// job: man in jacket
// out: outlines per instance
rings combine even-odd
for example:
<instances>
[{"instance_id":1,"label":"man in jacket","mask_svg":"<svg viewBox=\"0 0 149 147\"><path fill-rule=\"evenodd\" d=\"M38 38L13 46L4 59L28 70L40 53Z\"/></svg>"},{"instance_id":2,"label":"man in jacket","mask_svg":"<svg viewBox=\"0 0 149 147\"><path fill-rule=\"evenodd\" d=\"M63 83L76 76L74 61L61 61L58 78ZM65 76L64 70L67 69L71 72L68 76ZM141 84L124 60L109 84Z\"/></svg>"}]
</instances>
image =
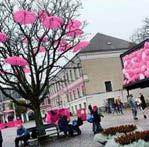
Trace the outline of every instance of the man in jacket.
<instances>
[{"instance_id":1,"label":"man in jacket","mask_svg":"<svg viewBox=\"0 0 149 147\"><path fill-rule=\"evenodd\" d=\"M128 103L130 107L132 110L132 112L134 120L135 120L139 119L137 117L137 106L136 101L132 94L128 96Z\"/></svg>"},{"instance_id":2,"label":"man in jacket","mask_svg":"<svg viewBox=\"0 0 149 147\"><path fill-rule=\"evenodd\" d=\"M30 135L28 131L25 127L22 126L24 125L19 125L17 131L17 137L15 139L15 147L19 147L19 141L24 141L24 146L27 146L27 141L30 137Z\"/></svg>"}]
</instances>

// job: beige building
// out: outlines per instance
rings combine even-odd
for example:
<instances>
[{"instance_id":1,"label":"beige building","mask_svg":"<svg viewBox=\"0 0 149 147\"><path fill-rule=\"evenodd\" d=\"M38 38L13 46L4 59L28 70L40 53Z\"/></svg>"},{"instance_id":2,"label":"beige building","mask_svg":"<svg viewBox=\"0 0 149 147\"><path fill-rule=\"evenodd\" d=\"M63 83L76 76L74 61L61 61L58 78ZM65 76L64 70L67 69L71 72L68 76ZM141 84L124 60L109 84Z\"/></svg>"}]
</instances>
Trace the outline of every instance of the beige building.
<instances>
[{"instance_id":1,"label":"beige building","mask_svg":"<svg viewBox=\"0 0 149 147\"><path fill-rule=\"evenodd\" d=\"M49 100L45 100L43 105L43 109L51 109L59 107L69 107L72 112L75 113L77 109L83 108L87 108L88 104L96 105L101 107L104 106L105 100L112 101L119 95L125 103L126 99L127 92L123 88L122 81L123 77L122 74L122 70L120 58L120 54L121 54L130 48L132 45L130 42L113 37L98 33L92 38L88 47L84 49L80 52L68 62L65 66L67 69L59 71L55 77L49 81L52 86L50 88L50 95ZM45 106L50 103L50 108ZM141 92L138 89L137 92Z\"/></svg>"}]
</instances>

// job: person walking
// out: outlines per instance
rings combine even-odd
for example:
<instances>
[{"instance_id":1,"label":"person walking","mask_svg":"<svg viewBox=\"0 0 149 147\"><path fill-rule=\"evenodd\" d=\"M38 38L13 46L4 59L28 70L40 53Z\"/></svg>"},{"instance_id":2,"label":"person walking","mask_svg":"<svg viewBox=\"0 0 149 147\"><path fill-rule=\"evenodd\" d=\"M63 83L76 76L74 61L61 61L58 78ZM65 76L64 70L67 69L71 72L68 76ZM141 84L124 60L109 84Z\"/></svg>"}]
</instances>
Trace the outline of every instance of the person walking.
<instances>
[{"instance_id":1,"label":"person walking","mask_svg":"<svg viewBox=\"0 0 149 147\"><path fill-rule=\"evenodd\" d=\"M141 92L139 97L141 104L140 103L141 109L141 110L145 119L148 117L144 114L146 113L144 112L146 107L147 107L145 99L142 93Z\"/></svg>"},{"instance_id":2,"label":"person walking","mask_svg":"<svg viewBox=\"0 0 149 147\"><path fill-rule=\"evenodd\" d=\"M132 94L128 96L128 103L132 111L133 116L134 120L135 120L139 119L137 117L137 106L136 101Z\"/></svg>"},{"instance_id":3,"label":"person walking","mask_svg":"<svg viewBox=\"0 0 149 147\"><path fill-rule=\"evenodd\" d=\"M102 131L103 129L101 126L100 121L101 123L101 117L105 117L103 115L98 112L98 107L97 106L93 106L93 109L91 105L90 104L89 108L90 112L93 116L93 130L94 134L96 134Z\"/></svg>"},{"instance_id":4,"label":"person walking","mask_svg":"<svg viewBox=\"0 0 149 147\"><path fill-rule=\"evenodd\" d=\"M0 132L0 147L2 147L3 139L1 129Z\"/></svg>"}]
</instances>

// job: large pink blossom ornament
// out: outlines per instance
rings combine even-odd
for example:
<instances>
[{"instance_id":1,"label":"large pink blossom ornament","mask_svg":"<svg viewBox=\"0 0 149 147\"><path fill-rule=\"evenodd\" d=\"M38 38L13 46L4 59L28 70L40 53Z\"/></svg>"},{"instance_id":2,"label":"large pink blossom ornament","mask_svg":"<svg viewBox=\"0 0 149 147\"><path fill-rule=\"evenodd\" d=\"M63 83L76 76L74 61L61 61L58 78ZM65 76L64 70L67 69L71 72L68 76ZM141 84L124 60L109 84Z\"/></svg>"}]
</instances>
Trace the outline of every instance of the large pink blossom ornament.
<instances>
[{"instance_id":1,"label":"large pink blossom ornament","mask_svg":"<svg viewBox=\"0 0 149 147\"><path fill-rule=\"evenodd\" d=\"M0 42L6 42L8 40L8 36L4 33L0 32Z\"/></svg>"},{"instance_id":2,"label":"large pink blossom ornament","mask_svg":"<svg viewBox=\"0 0 149 147\"><path fill-rule=\"evenodd\" d=\"M38 12L38 16L40 20L40 21L44 21L45 19L45 18L49 16L48 12L46 10L42 10Z\"/></svg>"},{"instance_id":3,"label":"large pink blossom ornament","mask_svg":"<svg viewBox=\"0 0 149 147\"><path fill-rule=\"evenodd\" d=\"M42 23L45 28L50 29L59 29L63 23L63 19L59 17L55 16L48 16L50 17L46 17Z\"/></svg>"},{"instance_id":4,"label":"large pink blossom ornament","mask_svg":"<svg viewBox=\"0 0 149 147\"><path fill-rule=\"evenodd\" d=\"M67 26L68 30L72 31L71 30L79 29L81 26L81 22L78 20L70 20L68 24L68 28Z\"/></svg>"},{"instance_id":5,"label":"large pink blossom ornament","mask_svg":"<svg viewBox=\"0 0 149 147\"><path fill-rule=\"evenodd\" d=\"M71 47L69 43L68 45L68 42L64 39L62 39L59 44L58 49L59 52L63 52L66 51ZM57 41L56 43L58 43Z\"/></svg>"},{"instance_id":6,"label":"large pink blossom ornament","mask_svg":"<svg viewBox=\"0 0 149 147\"><path fill-rule=\"evenodd\" d=\"M13 57L8 57L4 60L6 64L7 63L11 65L20 66L24 66L28 64L28 63L24 58L17 56L11 56Z\"/></svg>"},{"instance_id":7,"label":"large pink blossom ornament","mask_svg":"<svg viewBox=\"0 0 149 147\"><path fill-rule=\"evenodd\" d=\"M76 37L82 35L84 32L82 30L78 29L70 31L67 33L66 34L67 36L72 37Z\"/></svg>"},{"instance_id":8,"label":"large pink blossom ornament","mask_svg":"<svg viewBox=\"0 0 149 147\"><path fill-rule=\"evenodd\" d=\"M35 22L36 18L36 14L30 11L24 10L18 10L20 11L16 11L14 14L14 18L15 22L26 25L27 24L33 24Z\"/></svg>"},{"instance_id":9,"label":"large pink blossom ornament","mask_svg":"<svg viewBox=\"0 0 149 147\"><path fill-rule=\"evenodd\" d=\"M79 43L73 48L73 52L77 52L81 50L82 49L86 48L89 44L91 42L87 41L83 41Z\"/></svg>"},{"instance_id":10,"label":"large pink blossom ornament","mask_svg":"<svg viewBox=\"0 0 149 147\"><path fill-rule=\"evenodd\" d=\"M23 68L24 73L30 73L30 69L28 68Z\"/></svg>"}]
</instances>

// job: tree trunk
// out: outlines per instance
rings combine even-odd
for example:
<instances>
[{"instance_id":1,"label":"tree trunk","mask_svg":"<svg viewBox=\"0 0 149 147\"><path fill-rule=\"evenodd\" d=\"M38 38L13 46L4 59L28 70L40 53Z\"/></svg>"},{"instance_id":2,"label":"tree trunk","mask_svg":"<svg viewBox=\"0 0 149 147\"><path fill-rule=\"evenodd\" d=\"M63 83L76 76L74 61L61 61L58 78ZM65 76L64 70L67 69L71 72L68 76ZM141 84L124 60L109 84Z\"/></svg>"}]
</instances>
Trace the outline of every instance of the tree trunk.
<instances>
[{"instance_id":1,"label":"tree trunk","mask_svg":"<svg viewBox=\"0 0 149 147\"><path fill-rule=\"evenodd\" d=\"M34 111L35 121L37 129L37 136L45 135L46 133L44 127L42 118L40 110L40 106L36 105L36 107L34 107Z\"/></svg>"}]
</instances>

